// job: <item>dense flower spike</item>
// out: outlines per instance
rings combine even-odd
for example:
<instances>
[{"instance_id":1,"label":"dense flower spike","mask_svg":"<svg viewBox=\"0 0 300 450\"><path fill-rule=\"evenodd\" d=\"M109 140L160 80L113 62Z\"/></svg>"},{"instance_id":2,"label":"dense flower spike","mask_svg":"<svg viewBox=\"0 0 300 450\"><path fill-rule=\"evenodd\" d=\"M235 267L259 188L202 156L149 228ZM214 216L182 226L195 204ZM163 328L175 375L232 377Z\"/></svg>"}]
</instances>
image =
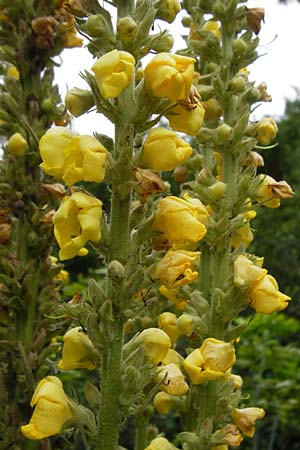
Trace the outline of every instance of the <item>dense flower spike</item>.
<instances>
[{"instance_id":1,"label":"dense flower spike","mask_svg":"<svg viewBox=\"0 0 300 450\"><path fill-rule=\"evenodd\" d=\"M70 420L73 415L70 407L70 403L67 398L64 392L61 381L56 377L52 376L48 376L40 381L36 388L31 401L31 407L35 407L32 417L28 425L21 426L22 433L28 438L34 440L43 439L60 433L66 421Z\"/></svg>"},{"instance_id":2,"label":"dense flower spike","mask_svg":"<svg viewBox=\"0 0 300 450\"><path fill-rule=\"evenodd\" d=\"M69 197L65 197L62 202L60 207L53 217L54 231L55 237L60 247L59 257L62 261L77 256L81 256L88 253L84 246L88 240L97 241L101 238L100 223L102 212L102 202L94 197L81 192L76 192Z\"/></svg>"},{"instance_id":3,"label":"dense flower spike","mask_svg":"<svg viewBox=\"0 0 300 450\"><path fill-rule=\"evenodd\" d=\"M189 242L196 243L203 239L207 231L203 222L208 218L208 213L206 209L198 199L191 199L187 200L173 196L169 196L160 200L153 224L153 231L160 231L162 235L160 239L165 240L171 243Z\"/></svg>"},{"instance_id":4,"label":"dense flower spike","mask_svg":"<svg viewBox=\"0 0 300 450\"><path fill-rule=\"evenodd\" d=\"M148 63L145 69L145 76L146 88L152 92L155 97L164 97L174 101L183 100L188 100L189 95L193 79L194 69L194 64L195 60L192 58L174 54L164 53L160 53L154 57L150 63Z\"/></svg>"},{"instance_id":5,"label":"dense flower spike","mask_svg":"<svg viewBox=\"0 0 300 450\"><path fill-rule=\"evenodd\" d=\"M92 66L92 70L95 74L96 80L101 94L105 99L118 97L131 82L133 78L134 74L135 58L129 53L124 51L112 50L112 51L104 55Z\"/></svg>"},{"instance_id":6,"label":"dense flower spike","mask_svg":"<svg viewBox=\"0 0 300 450\"><path fill-rule=\"evenodd\" d=\"M203 342L200 348L190 353L184 361L184 367L190 378L193 384L200 384L206 381L215 380L224 376L225 372L231 368L235 362L235 353L233 345L213 338L206 338Z\"/></svg>"},{"instance_id":7,"label":"dense flower spike","mask_svg":"<svg viewBox=\"0 0 300 450\"><path fill-rule=\"evenodd\" d=\"M153 279L159 279L160 283L170 289L176 288L195 281L198 277L198 273L196 269L199 264L200 252L194 252L183 250L169 250L166 254L158 263L151 275Z\"/></svg>"},{"instance_id":8,"label":"dense flower spike","mask_svg":"<svg viewBox=\"0 0 300 450\"><path fill-rule=\"evenodd\" d=\"M251 437L253 437L255 432L255 424L256 420L262 419L265 415L265 411L261 408L253 407L241 409L233 409L232 416L236 424L244 435Z\"/></svg>"},{"instance_id":9,"label":"dense flower spike","mask_svg":"<svg viewBox=\"0 0 300 450\"><path fill-rule=\"evenodd\" d=\"M80 368L85 368L91 370L95 369L95 366L91 359L91 354L93 347L92 343L89 338L85 331L80 327L76 327L71 329L65 334L63 339L64 343L62 353L62 358L58 364L58 368L62 370L68 370Z\"/></svg>"},{"instance_id":10,"label":"dense flower spike","mask_svg":"<svg viewBox=\"0 0 300 450\"><path fill-rule=\"evenodd\" d=\"M163 330L156 328L149 328L140 333L137 339L139 341L142 343L146 355L152 363L158 363L164 360L165 356L167 355L168 351L171 346L171 341L169 337Z\"/></svg>"},{"instance_id":11,"label":"dense flower spike","mask_svg":"<svg viewBox=\"0 0 300 450\"><path fill-rule=\"evenodd\" d=\"M276 311L281 311L285 309L288 305L291 299L292 298L280 292L278 286L277 282L273 276L267 274L255 281L251 284L250 295L250 302L252 307L259 313L269 314Z\"/></svg>"},{"instance_id":12,"label":"dense flower spike","mask_svg":"<svg viewBox=\"0 0 300 450\"><path fill-rule=\"evenodd\" d=\"M169 125L172 129L176 131L183 132L191 136L195 136L198 132L202 125L204 117L205 112L204 108L199 101L193 104L183 102L178 104L169 111L165 116L169 121Z\"/></svg>"},{"instance_id":13,"label":"dense flower spike","mask_svg":"<svg viewBox=\"0 0 300 450\"><path fill-rule=\"evenodd\" d=\"M192 155L192 147L172 131L161 127L151 129L144 143L142 151L141 160L142 164L147 168L159 171L165 171L172 170L176 167L184 162Z\"/></svg>"},{"instance_id":14,"label":"dense flower spike","mask_svg":"<svg viewBox=\"0 0 300 450\"><path fill-rule=\"evenodd\" d=\"M54 127L49 130L41 139L39 144L40 152L43 162L40 166L44 172L57 178L62 178L68 186L80 181L101 182L105 176L105 169L106 165L107 151L103 145L94 137L86 135L76 136L69 130L64 127Z\"/></svg>"}]
</instances>

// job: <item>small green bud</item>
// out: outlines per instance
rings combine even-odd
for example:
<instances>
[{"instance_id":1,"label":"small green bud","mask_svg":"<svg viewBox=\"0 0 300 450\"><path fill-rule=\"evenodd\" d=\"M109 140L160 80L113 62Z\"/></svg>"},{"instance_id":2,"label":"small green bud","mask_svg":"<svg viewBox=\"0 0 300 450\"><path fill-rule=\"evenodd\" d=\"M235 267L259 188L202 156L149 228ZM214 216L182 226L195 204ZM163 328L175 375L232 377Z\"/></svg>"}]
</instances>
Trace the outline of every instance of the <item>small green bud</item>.
<instances>
[{"instance_id":1,"label":"small green bud","mask_svg":"<svg viewBox=\"0 0 300 450\"><path fill-rule=\"evenodd\" d=\"M87 112L94 104L94 97L91 91L87 90L80 89L75 87L68 91L65 98L65 103L68 110L73 116L78 117Z\"/></svg>"},{"instance_id":2,"label":"small green bud","mask_svg":"<svg viewBox=\"0 0 300 450\"><path fill-rule=\"evenodd\" d=\"M178 0L161 0L159 4L159 7L156 16L156 18L160 19L169 23L172 23L175 19L177 14L180 10L180 4Z\"/></svg>"},{"instance_id":3,"label":"small green bud","mask_svg":"<svg viewBox=\"0 0 300 450\"><path fill-rule=\"evenodd\" d=\"M238 94L242 92L243 92L244 89L246 84L246 81L244 77L240 75L239 75L235 77L230 81L230 87L233 92L233 93Z\"/></svg>"},{"instance_id":4,"label":"small green bud","mask_svg":"<svg viewBox=\"0 0 300 450\"><path fill-rule=\"evenodd\" d=\"M258 88L252 87L243 94L243 99L245 103L249 103L251 104L256 102L260 100L261 98L261 94Z\"/></svg>"},{"instance_id":5,"label":"small green bud","mask_svg":"<svg viewBox=\"0 0 300 450\"><path fill-rule=\"evenodd\" d=\"M106 34L111 32L111 30L105 19L102 15L98 14L94 15L89 16L85 24L85 27L88 34L92 37L100 37L105 35Z\"/></svg>"},{"instance_id":6,"label":"small green bud","mask_svg":"<svg viewBox=\"0 0 300 450\"><path fill-rule=\"evenodd\" d=\"M21 157L24 156L26 148L27 148L27 142L23 136L19 133L15 133L9 138L8 143L8 149L11 154L17 157Z\"/></svg>"},{"instance_id":7,"label":"small green bud","mask_svg":"<svg viewBox=\"0 0 300 450\"><path fill-rule=\"evenodd\" d=\"M54 111L55 107L55 105L51 99L52 98L47 98L43 100L41 105L42 111L48 113L52 113Z\"/></svg>"},{"instance_id":8,"label":"small green bud","mask_svg":"<svg viewBox=\"0 0 300 450\"><path fill-rule=\"evenodd\" d=\"M27 238L27 242L29 246L32 245L36 244L39 238L36 232L32 231L28 233Z\"/></svg>"},{"instance_id":9,"label":"small green bud","mask_svg":"<svg viewBox=\"0 0 300 450\"><path fill-rule=\"evenodd\" d=\"M174 39L172 35L164 33L161 37L156 40L152 47L152 49L158 53L163 52L169 52L172 48L174 43Z\"/></svg>"},{"instance_id":10,"label":"small green bud","mask_svg":"<svg viewBox=\"0 0 300 450\"><path fill-rule=\"evenodd\" d=\"M125 269L123 265L118 261L116 260L114 260L110 262L107 269L108 275L108 276L111 280L116 281L122 280L125 276Z\"/></svg>"},{"instance_id":11,"label":"small green bud","mask_svg":"<svg viewBox=\"0 0 300 450\"><path fill-rule=\"evenodd\" d=\"M224 197L225 192L227 187L227 184L220 181L217 181L217 182L210 186L208 188L211 193L213 199L216 200L220 199L220 198Z\"/></svg>"},{"instance_id":12,"label":"small green bud","mask_svg":"<svg viewBox=\"0 0 300 450\"><path fill-rule=\"evenodd\" d=\"M192 21L191 17L186 16L182 18L182 24L183 26L188 28L189 27L190 27Z\"/></svg>"},{"instance_id":13,"label":"small green bud","mask_svg":"<svg viewBox=\"0 0 300 450\"><path fill-rule=\"evenodd\" d=\"M117 23L117 37L123 42L132 42L137 37L139 29L138 25L130 16L126 16L119 19Z\"/></svg>"},{"instance_id":14,"label":"small green bud","mask_svg":"<svg viewBox=\"0 0 300 450\"><path fill-rule=\"evenodd\" d=\"M232 46L233 50L233 54L236 56L241 56L246 52L247 48L247 43L242 39L235 39L233 42Z\"/></svg>"},{"instance_id":15,"label":"small green bud","mask_svg":"<svg viewBox=\"0 0 300 450\"><path fill-rule=\"evenodd\" d=\"M214 89L212 86L206 85L198 85L197 87L199 94L200 95L202 100L205 101L209 100L213 95L214 93Z\"/></svg>"},{"instance_id":16,"label":"small green bud","mask_svg":"<svg viewBox=\"0 0 300 450\"><path fill-rule=\"evenodd\" d=\"M222 0L218 0L214 2L213 7L213 14L215 19L222 19L226 18L226 9L223 1Z\"/></svg>"},{"instance_id":17,"label":"small green bud","mask_svg":"<svg viewBox=\"0 0 300 450\"><path fill-rule=\"evenodd\" d=\"M216 128L216 132L217 136L219 142L223 144L228 143L232 138L233 132L232 128L228 125L224 123L222 124Z\"/></svg>"}]
</instances>

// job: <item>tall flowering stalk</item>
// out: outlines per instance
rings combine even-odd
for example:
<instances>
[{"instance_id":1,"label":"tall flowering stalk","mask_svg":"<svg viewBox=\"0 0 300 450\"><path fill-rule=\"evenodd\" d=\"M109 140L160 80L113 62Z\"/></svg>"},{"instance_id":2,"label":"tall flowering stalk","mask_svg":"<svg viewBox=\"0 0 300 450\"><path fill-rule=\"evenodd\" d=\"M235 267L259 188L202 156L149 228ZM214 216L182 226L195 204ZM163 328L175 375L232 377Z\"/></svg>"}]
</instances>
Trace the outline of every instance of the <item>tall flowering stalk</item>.
<instances>
[{"instance_id":1,"label":"tall flowering stalk","mask_svg":"<svg viewBox=\"0 0 300 450\"><path fill-rule=\"evenodd\" d=\"M63 1L63 6L76 17L77 27L88 41L87 47L96 59L92 67L83 73L88 89L71 88L66 97L66 107L76 118L95 107L99 114L107 117L116 126L114 139L98 132L93 136L77 136L62 125L51 129L39 137L40 169L55 180L63 180L69 188L53 217L53 228L61 261L88 254L89 240L97 255L105 260L106 280L90 279L85 301L60 305L59 312L73 320L72 326L65 335L62 356L57 365L58 370L88 369L96 371L99 383L85 382L84 392L91 408L85 408L66 396L59 378L48 376L39 383L31 401L34 411L29 423L22 426L22 432L30 439L45 439L84 424L85 439L94 450L116 450L120 432L130 417L135 419L135 450L174 450L178 444L185 450L226 450L228 445L239 446L244 436L253 437L256 420L264 418L264 410L254 407L240 408L242 378L231 372L235 362L235 343L244 330L233 322L238 314L250 304L258 312L268 313L284 309L291 298L280 292L275 279L263 267L263 259L245 252L253 237L250 222L259 207L278 207L281 198L292 196L292 191L285 181L278 182L265 175L256 175L256 168L263 163L262 157L253 151L257 144L268 145L277 132L273 119L265 119L256 124L249 123L250 108L257 102L269 99L265 88L249 81L246 66L256 59L257 37L263 15L261 8L249 9L236 0L184 2L183 6L189 15L183 22L189 26L188 48L178 53L171 52L174 40L167 30L151 31L158 18L171 24L181 7L177 1L117 1L109 4L116 9L116 24L109 12L95 0ZM180 416L183 426L173 444L151 427L154 407L161 415L174 410ZM88 193L88 183L106 183L110 190L110 205L108 211L102 212L102 201ZM161 174L170 170L180 186L178 196L173 194ZM169 129L157 126L163 115L169 121ZM156 53L147 64L142 58L150 53ZM182 138L175 131L189 135ZM85 181L84 187L75 184ZM52 420L50 412L57 413Z\"/></svg>"}]
</instances>

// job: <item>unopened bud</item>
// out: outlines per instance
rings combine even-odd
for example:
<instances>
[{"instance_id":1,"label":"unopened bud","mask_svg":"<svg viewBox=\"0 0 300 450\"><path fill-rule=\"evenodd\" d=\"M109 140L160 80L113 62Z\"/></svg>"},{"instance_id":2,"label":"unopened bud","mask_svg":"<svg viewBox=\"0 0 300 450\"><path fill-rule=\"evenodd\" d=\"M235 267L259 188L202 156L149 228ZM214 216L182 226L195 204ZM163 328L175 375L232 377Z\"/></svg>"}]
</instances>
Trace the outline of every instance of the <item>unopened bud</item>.
<instances>
[{"instance_id":1,"label":"unopened bud","mask_svg":"<svg viewBox=\"0 0 300 450\"><path fill-rule=\"evenodd\" d=\"M122 280L125 276L125 269L123 265L118 261L116 260L114 260L110 262L107 269L108 273L108 276L111 280L116 281Z\"/></svg>"},{"instance_id":2,"label":"unopened bud","mask_svg":"<svg viewBox=\"0 0 300 450\"><path fill-rule=\"evenodd\" d=\"M172 35L167 33L163 33L161 37L156 40L155 41L152 47L152 49L158 53L163 52L169 52L172 48L174 43L174 39Z\"/></svg>"},{"instance_id":3,"label":"unopened bud","mask_svg":"<svg viewBox=\"0 0 300 450\"><path fill-rule=\"evenodd\" d=\"M271 118L265 117L256 124L256 127L257 139L261 144L268 145L276 136L278 129L276 122Z\"/></svg>"},{"instance_id":4,"label":"unopened bud","mask_svg":"<svg viewBox=\"0 0 300 450\"><path fill-rule=\"evenodd\" d=\"M230 87L234 94L238 94L242 92L243 92L244 89L246 84L246 81L244 77L240 75L239 75L235 77L230 81Z\"/></svg>"},{"instance_id":5,"label":"unopened bud","mask_svg":"<svg viewBox=\"0 0 300 450\"><path fill-rule=\"evenodd\" d=\"M226 9L224 3L222 2L224 1L218 0L214 2L213 7L213 14L216 19L224 19L226 16Z\"/></svg>"},{"instance_id":6,"label":"unopened bud","mask_svg":"<svg viewBox=\"0 0 300 450\"><path fill-rule=\"evenodd\" d=\"M191 18L186 16L187 17L183 17L182 20L182 24L183 26L188 28L189 27L190 27L192 19Z\"/></svg>"},{"instance_id":7,"label":"unopened bud","mask_svg":"<svg viewBox=\"0 0 300 450\"><path fill-rule=\"evenodd\" d=\"M80 89L75 87L68 91L65 98L65 103L68 110L73 116L78 117L87 112L94 104L94 98L91 92L92 91Z\"/></svg>"},{"instance_id":8,"label":"unopened bud","mask_svg":"<svg viewBox=\"0 0 300 450\"><path fill-rule=\"evenodd\" d=\"M205 120L210 120L216 118L221 117L223 113L223 111L219 103L215 98L211 98L211 99L205 102L201 102L201 103L205 110Z\"/></svg>"},{"instance_id":9,"label":"unopened bud","mask_svg":"<svg viewBox=\"0 0 300 450\"><path fill-rule=\"evenodd\" d=\"M103 36L110 31L107 23L105 19L102 15L98 14L96 15L90 15L87 20L85 24L85 27L88 34L92 37L101 37Z\"/></svg>"},{"instance_id":10,"label":"unopened bud","mask_svg":"<svg viewBox=\"0 0 300 450\"><path fill-rule=\"evenodd\" d=\"M126 16L119 19L117 23L117 36L121 41L126 42L132 42L137 36L139 29L138 25L130 16Z\"/></svg>"},{"instance_id":11,"label":"unopened bud","mask_svg":"<svg viewBox=\"0 0 300 450\"><path fill-rule=\"evenodd\" d=\"M27 142L23 136L19 133L15 133L9 138L8 143L8 149L11 154L17 157L21 157L24 156L25 151L27 147Z\"/></svg>"},{"instance_id":12,"label":"unopened bud","mask_svg":"<svg viewBox=\"0 0 300 450\"><path fill-rule=\"evenodd\" d=\"M158 11L157 10L156 18L166 21L166 22L171 23L175 20L177 14L180 10L180 4L178 0L161 0Z\"/></svg>"},{"instance_id":13,"label":"unopened bud","mask_svg":"<svg viewBox=\"0 0 300 450\"><path fill-rule=\"evenodd\" d=\"M233 54L236 56L241 56L246 52L247 48L247 43L242 39L235 39L232 44Z\"/></svg>"},{"instance_id":14,"label":"unopened bud","mask_svg":"<svg viewBox=\"0 0 300 450\"><path fill-rule=\"evenodd\" d=\"M232 128L228 125L224 123L222 124L216 128L217 137L219 142L223 144L227 143L232 139L232 135L233 133Z\"/></svg>"},{"instance_id":15,"label":"unopened bud","mask_svg":"<svg viewBox=\"0 0 300 450\"><path fill-rule=\"evenodd\" d=\"M217 182L210 186L208 188L212 195L212 198L215 200L222 198L224 196L227 186L226 184L220 181L217 181Z\"/></svg>"}]
</instances>

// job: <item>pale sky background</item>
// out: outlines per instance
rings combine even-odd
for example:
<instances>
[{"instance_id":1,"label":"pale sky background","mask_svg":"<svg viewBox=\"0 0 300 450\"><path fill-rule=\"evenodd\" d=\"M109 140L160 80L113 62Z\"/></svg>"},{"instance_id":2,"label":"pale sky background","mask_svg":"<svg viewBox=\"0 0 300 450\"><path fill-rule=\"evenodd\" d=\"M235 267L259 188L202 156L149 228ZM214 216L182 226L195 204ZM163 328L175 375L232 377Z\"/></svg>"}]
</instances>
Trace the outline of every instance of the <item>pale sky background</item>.
<instances>
[{"instance_id":1,"label":"pale sky background","mask_svg":"<svg viewBox=\"0 0 300 450\"><path fill-rule=\"evenodd\" d=\"M284 114L285 98L294 99L295 95L294 87L300 87L300 53L299 49L300 39L300 4L295 0L289 2L288 6L281 4L276 0L250 0L245 4L249 7L263 7L265 11L265 22L259 35L260 41L258 52L261 56L250 67L250 78L258 84L263 81L267 84L268 92L272 96L273 102L263 104L254 112L253 119L257 120L266 115L278 118ZM73 87L87 88L87 84L79 76L80 71L89 70L95 61L86 48L66 50L62 53L63 66L56 69L56 81L59 85L63 99L67 90ZM113 126L103 115L93 112L74 119L72 126L74 130L82 134L91 134L96 131L111 135L113 134ZM182 39L178 34L178 29L182 33L187 33L189 29L181 27L181 21L179 16L172 25L161 21L161 26L168 29L173 35L177 34L174 49L184 47Z\"/></svg>"}]
</instances>

